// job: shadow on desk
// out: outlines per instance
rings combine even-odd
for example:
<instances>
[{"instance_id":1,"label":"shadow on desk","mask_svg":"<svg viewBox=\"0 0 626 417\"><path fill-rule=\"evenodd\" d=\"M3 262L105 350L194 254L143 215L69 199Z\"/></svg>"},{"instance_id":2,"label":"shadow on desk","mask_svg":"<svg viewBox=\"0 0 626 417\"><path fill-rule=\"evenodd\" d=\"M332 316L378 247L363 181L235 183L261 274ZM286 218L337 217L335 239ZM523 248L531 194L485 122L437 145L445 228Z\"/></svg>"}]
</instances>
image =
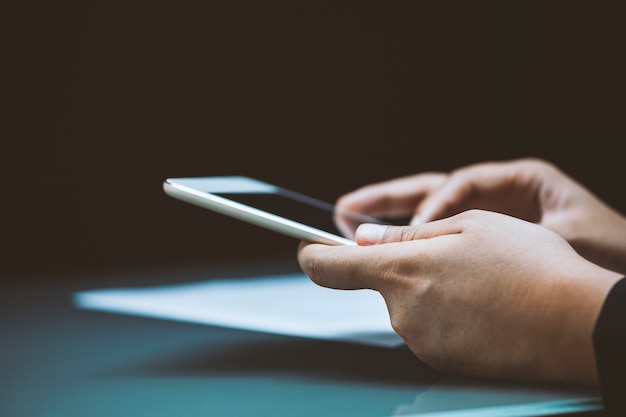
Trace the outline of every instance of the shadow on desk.
<instances>
[{"instance_id":1,"label":"shadow on desk","mask_svg":"<svg viewBox=\"0 0 626 417\"><path fill-rule=\"evenodd\" d=\"M391 349L344 343L275 336L262 335L260 341L250 340L243 344L238 341L230 343L212 343L170 356L154 358L114 371L119 376L186 376L254 374L267 376L273 375L305 377L309 379L328 380L363 383L368 381L380 384L411 386L430 384L443 379L446 375L431 368L417 359L407 347Z\"/></svg>"}]
</instances>

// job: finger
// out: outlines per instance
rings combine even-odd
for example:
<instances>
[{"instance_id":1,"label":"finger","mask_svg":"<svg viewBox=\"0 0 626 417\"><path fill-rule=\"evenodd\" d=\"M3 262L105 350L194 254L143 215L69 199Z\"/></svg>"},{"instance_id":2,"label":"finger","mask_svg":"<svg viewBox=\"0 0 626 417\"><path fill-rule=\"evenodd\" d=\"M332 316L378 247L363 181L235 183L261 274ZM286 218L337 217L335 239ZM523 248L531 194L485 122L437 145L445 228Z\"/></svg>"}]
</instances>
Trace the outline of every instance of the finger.
<instances>
[{"instance_id":1,"label":"finger","mask_svg":"<svg viewBox=\"0 0 626 417\"><path fill-rule=\"evenodd\" d=\"M448 235L461 233L463 229L462 222L457 216L424 224L408 226L390 226L375 224L364 224L360 225L356 232L355 237L358 244L362 246L368 246L389 243L403 242L433 238Z\"/></svg>"},{"instance_id":2,"label":"finger","mask_svg":"<svg viewBox=\"0 0 626 417\"><path fill-rule=\"evenodd\" d=\"M366 186L345 195L338 199L337 206L340 208L376 217L391 218L396 217L409 216L413 214L416 207L426 195L443 183L446 175L438 173L425 173L416 175L403 177Z\"/></svg>"},{"instance_id":3,"label":"finger","mask_svg":"<svg viewBox=\"0 0 626 417\"><path fill-rule=\"evenodd\" d=\"M317 284L326 287L338 289L372 289L380 292L384 295L397 284L398 279L403 279L403 274L393 273L404 260L411 258L416 260L422 258L421 254L431 246L425 239L461 233L463 226L463 215L416 226L387 226L375 224L363 224L357 231L357 241L360 246L344 245L327 245L303 242L298 249L298 261L303 271ZM409 245L393 244L414 241ZM367 237L368 232L377 237ZM360 245L367 240L370 244Z\"/></svg>"},{"instance_id":4,"label":"finger","mask_svg":"<svg viewBox=\"0 0 626 417\"><path fill-rule=\"evenodd\" d=\"M528 219L535 216L536 206L536 199L532 195L537 191L533 173L526 164L514 162L492 162L478 164L460 169L451 174L445 183L422 200L413 219L410 224L419 224L451 216L470 209L480 209L500 212L514 216Z\"/></svg>"},{"instance_id":5,"label":"finger","mask_svg":"<svg viewBox=\"0 0 626 417\"><path fill-rule=\"evenodd\" d=\"M381 247L364 247L345 245L328 245L302 242L298 250L298 261L302 270L312 281L321 286L330 288L347 290L358 289L372 289L380 292L382 288L380 274L376 273L390 260L379 254L372 250Z\"/></svg>"},{"instance_id":6,"label":"finger","mask_svg":"<svg viewBox=\"0 0 626 417\"><path fill-rule=\"evenodd\" d=\"M446 182L440 189L435 191L424 199L417 207L415 215L409 224L414 225L430 222L437 219L441 219L461 212L469 208L469 197L471 196L475 179L471 177L464 177L456 176Z\"/></svg>"}]
</instances>

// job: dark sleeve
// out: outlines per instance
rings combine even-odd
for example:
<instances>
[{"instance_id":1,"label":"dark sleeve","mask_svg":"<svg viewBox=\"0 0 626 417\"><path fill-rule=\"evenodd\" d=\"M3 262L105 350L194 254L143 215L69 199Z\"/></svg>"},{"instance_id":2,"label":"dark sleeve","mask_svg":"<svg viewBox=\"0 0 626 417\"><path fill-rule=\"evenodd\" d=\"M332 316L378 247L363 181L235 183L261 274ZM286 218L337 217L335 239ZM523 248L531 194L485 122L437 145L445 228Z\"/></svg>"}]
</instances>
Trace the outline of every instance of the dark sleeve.
<instances>
[{"instance_id":1,"label":"dark sleeve","mask_svg":"<svg viewBox=\"0 0 626 417\"><path fill-rule=\"evenodd\" d=\"M612 288L605 301L595 326L593 339L600 386L607 416L626 416L626 278L622 278Z\"/></svg>"}]
</instances>

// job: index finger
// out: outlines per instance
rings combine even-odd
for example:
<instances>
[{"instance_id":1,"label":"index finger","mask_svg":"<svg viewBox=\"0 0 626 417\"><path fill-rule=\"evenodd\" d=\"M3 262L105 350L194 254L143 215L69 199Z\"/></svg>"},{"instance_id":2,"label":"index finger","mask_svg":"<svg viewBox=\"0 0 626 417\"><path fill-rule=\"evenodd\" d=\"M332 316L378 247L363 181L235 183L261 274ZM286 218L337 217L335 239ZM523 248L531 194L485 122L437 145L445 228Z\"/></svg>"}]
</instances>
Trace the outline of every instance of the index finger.
<instances>
[{"instance_id":1,"label":"index finger","mask_svg":"<svg viewBox=\"0 0 626 417\"><path fill-rule=\"evenodd\" d=\"M337 200L337 207L375 217L396 217L411 216L420 202L431 192L442 184L446 178L446 174L436 173L422 173L368 185L346 194Z\"/></svg>"},{"instance_id":2,"label":"index finger","mask_svg":"<svg viewBox=\"0 0 626 417\"><path fill-rule=\"evenodd\" d=\"M377 272L386 261L377 254L382 246L327 245L314 243L302 242L298 250L298 261L303 271L312 281L321 286L329 288L349 290L358 289L370 289L380 291L382 286Z\"/></svg>"}]
</instances>

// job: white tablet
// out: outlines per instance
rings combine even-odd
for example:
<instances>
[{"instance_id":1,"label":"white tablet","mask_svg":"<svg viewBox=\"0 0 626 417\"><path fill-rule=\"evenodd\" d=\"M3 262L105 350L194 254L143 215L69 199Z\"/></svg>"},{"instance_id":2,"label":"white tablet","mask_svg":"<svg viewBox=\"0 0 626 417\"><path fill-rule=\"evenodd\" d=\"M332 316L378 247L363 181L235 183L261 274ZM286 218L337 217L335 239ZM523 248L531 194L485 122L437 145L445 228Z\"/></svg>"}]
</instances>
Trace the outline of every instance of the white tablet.
<instances>
[{"instance_id":1,"label":"white tablet","mask_svg":"<svg viewBox=\"0 0 626 417\"><path fill-rule=\"evenodd\" d=\"M355 244L352 231L361 223L384 223L377 219L356 213L338 209L332 204L277 186L253 178L241 176L220 176L214 177L169 178L164 181L164 190L168 195L195 205L209 209L298 239L328 244Z\"/></svg>"}]
</instances>

